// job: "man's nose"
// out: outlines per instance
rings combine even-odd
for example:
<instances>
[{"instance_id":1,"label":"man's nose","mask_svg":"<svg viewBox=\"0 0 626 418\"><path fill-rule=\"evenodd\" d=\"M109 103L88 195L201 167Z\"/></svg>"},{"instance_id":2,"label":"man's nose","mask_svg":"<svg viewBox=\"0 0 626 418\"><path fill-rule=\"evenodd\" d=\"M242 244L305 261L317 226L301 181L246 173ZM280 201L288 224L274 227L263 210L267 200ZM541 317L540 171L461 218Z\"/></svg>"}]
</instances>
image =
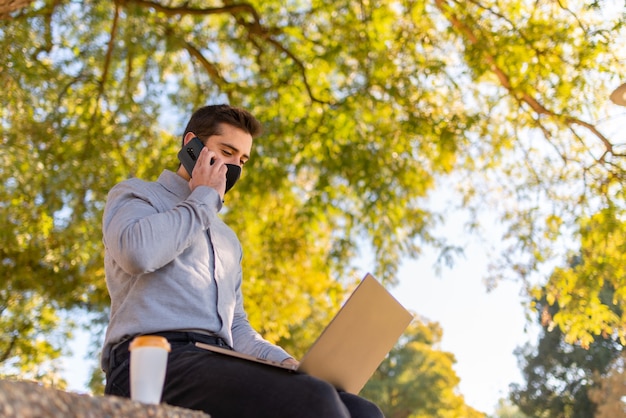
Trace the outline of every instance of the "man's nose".
<instances>
[{"instance_id":1,"label":"man's nose","mask_svg":"<svg viewBox=\"0 0 626 418\"><path fill-rule=\"evenodd\" d=\"M236 156L229 156L231 157L227 158L225 162L229 164L238 165L236 166L242 167L242 165L240 157Z\"/></svg>"}]
</instances>

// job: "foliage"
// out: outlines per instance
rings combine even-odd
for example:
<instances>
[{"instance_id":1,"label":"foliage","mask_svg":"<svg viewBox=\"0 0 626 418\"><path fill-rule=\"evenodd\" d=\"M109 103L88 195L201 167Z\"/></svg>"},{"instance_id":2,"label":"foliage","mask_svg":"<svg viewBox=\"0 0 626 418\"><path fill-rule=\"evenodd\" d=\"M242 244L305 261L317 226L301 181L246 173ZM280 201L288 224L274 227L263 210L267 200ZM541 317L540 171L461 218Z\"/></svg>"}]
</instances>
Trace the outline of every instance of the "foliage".
<instances>
[{"instance_id":1,"label":"foliage","mask_svg":"<svg viewBox=\"0 0 626 418\"><path fill-rule=\"evenodd\" d=\"M608 207L588 218L580 219L578 232L581 241L580 256L574 257L568 268L556 268L543 289L536 289L534 293L539 297L544 294L549 304L558 304L559 310L555 315L544 319L550 321L551 326L558 326L566 332L566 343L578 343L587 348L597 335L618 337L622 345L626 345L626 263L626 212L613 207ZM607 289L611 290L611 298L606 297Z\"/></svg>"},{"instance_id":2,"label":"foliage","mask_svg":"<svg viewBox=\"0 0 626 418\"><path fill-rule=\"evenodd\" d=\"M311 342L321 333L321 327L329 322L344 296L344 288L339 280L333 280L333 272L337 271L329 261L332 242L332 231L327 223L325 214L314 213L302 208L300 199L290 190L278 190L274 188L259 188L259 193L247 193L233 189L226 197L228 202L244 201L245 205L234 203L226 215L228 225L241 228L240 239L247 244L243 262L244 280L243 290L250 323L269 340L278 342L298 359L309 346L297 342ZM254 179L246 178L245 182L254 182ZM280 309L267 309L273 306Z\"/></svg>"},{"instance_id":3,"label":"foliage","mask_svg":"<svg viewBox=\"0 0 626 418\"><path fill-rule=\"evenodd\" d=\"M478 215L487 204L508 229L492 276L528 278L573 245L569 237L578 220L611 209L619 220L624 211L624 147L600 122L612 114L604 104L619 74L624 74L624 16L615 2L490 1L421 0L364 2L351 0L299 2L253 1L244 3L165 0L79 1L35 1L0 20L1 51L0 163L0 292L51 302L50 309L78 308L105 313L108 302L102 268L100 217L107 189L130 175L153 180L163 168L176 168L175 154L183 124L192 110L203 104L227 101L250 109L267 126L244 177L229 197L225 216L242 238L245 249L247 303L252 320L273 340L285 341L296 352L305 347L353 279L358 245L372 246L376 276L393 284L400 258L418 256L423 244L449 250L455 244L433 234L443 215L429 212L425 201L435 188L437 178L454 173L461 194L455 205L465 205ZM15 310L0 317L3 323L38 322L37 310ZM599 315L589 332L623 330L623 320ZM11 351L11 361L29 362L26 352ZM572 296L589 284L583 280L568 289ZM584 339L584 330L572 325L572 338ZM567 294L559 294L565 323ZM53 329L41 325L39 333L45 338ZM618 271L613 257L602 264ZM33 342L24 337L24 348Z\"/></svg>"},{"instance_id":4,"label":"foliage","mask_svg":"<svg viewBox=\"0 0 626 418\"><path fill-rule=\"evenodd\" d=\"M463 403L463 397L455 392L459 379L453 370L454 356L438 349L442 335L442 331L438 324L415 319L399 342L386 358L363 389L360 394L378 404L387 418L424 418L428 417L469 418L477 418L486 416Z\"/></svg>"},{"instance_id":5,"label":"foliage","mask_svg":"<svg viewBox=\"0 0 626 418\"><path fill-rule=\"evenodd\" d=\"M0 294L0 327L3 331L0 337L0 361L3 365L0 378L16 378L36 380L48 385L60 388L65 387L66 382L60 377L59 370L54 361L59 358L61 351L58 347L64 341L70 338L71 334L65 325L59 329L61 321L53 307L48 305L40 296L27 293L10 292L2 290Z\"/></svg>"},{"instance_id":6,"label":"foliage","mask_svg":"<svg viewBox=\"0 0 626 418\"><path fill-rule=\"evenodd\" d=\"M490 416L490 418L530 418L519 410L519 407L513 404L507 399L500 399L498 403L497 407L493 416Z\"/></svg>"},{"instance_id":7,"label":"foliage","mask_svg":"<svg viewBox=\"0 0 626 418\"><path fill-rule=\"evenodd\" d=\"M524 386L516 384L512 385L511 398L524 414L538 418L565 417L574 418L593 417L597 409L597 405L589 396L590 390L598 388L597 378L607 376L612 366L624 351L624 346L610 336L595 336L586 348L568 343L566 334L558 327L552 327L548 318L558 316L559 310L558 305L551 305L544 299L536 303L540 308L537 320L544 326L536 349L528 344L517 352L526 382ZM613 293L612 289L605 289L602 296L605 301L610 300Z\"/></svg>"}]
</instances>

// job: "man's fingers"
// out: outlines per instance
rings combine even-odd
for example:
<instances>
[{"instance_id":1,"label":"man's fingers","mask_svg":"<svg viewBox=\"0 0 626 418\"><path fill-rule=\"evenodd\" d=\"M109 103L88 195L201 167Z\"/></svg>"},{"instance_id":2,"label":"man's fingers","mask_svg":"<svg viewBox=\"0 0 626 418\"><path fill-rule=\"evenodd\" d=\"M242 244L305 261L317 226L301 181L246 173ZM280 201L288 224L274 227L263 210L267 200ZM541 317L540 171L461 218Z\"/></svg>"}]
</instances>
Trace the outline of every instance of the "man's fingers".
<instances>
[{"instance_id":1,"label":"man's fingers","mask_svg":"<svg viewBox=\"0 0 626 418\"><path fill-rule=\"evenodd\" d=\"M193 171L193 175L190 181L190 186L191 190L200 185L204 185L216 189L222 198L225 191L227 166L218 158L216 153L205 148L203 148L199 156Z\"/></svg>"}]
</instances>

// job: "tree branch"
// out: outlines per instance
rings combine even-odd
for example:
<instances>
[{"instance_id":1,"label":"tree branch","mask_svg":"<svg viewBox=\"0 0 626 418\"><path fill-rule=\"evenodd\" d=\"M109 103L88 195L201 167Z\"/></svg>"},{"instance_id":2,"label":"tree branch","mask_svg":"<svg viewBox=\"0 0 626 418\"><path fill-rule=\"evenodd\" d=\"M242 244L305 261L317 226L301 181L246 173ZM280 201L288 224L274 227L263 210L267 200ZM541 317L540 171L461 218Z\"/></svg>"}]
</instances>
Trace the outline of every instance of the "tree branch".
<instances>
[{"instance_id":1,"label":"tree branch","mask_svg":"<svg viewBox=\"0 0 626 418\"><path fill-rule=\"evenodd\" d=\"M10 332L11 338L8 344L8 346L4 352L0 353L0 364L4 363L7 360L13 355L12 353L21 335L21 329L16 331L19 331L17 332Z\"/></svg>"},{"instance_id":2,"label":"tree branch","mask_svg":"<svg viewBox=\"0 0 626 418\"><path fill-rule=\"evenodd\" d=\"M10 13L27 7L35 0L0 0L0 20L5 19L11 19Z\"/></svg>"},{"instance_id":3,"label":"tree branch","mask_svg":"<svg viewBox=\"0 0 626 418\"><path fill-rule=\"evenodd\" d=\"M547 108L541 103L527 92L519 90L512 85L509 77L502 68L499 67L494 56L483 51L482 55L501 84L511 95L519 101L525 103L537 114L563 120L566 125L576 125L581 126L587 129L597 138L602 142L606 150L605 154L610 154L615 155L613 148L613 144L592 124L572 116L564 115L559 114ZM455 29L465 36L472 45L479 45L481 42L472 30L466 25L453 13L448 5L447 0L435 0L436 6L449 21Z\"/></svg>"},{"instance_id":4,"label":"tree branch","mask_svg":"<svg viewBox=\"0 0 626 418\"><path fill-rule=\"evenodd\" d=\"M269 30L265 27L257 20L251 23L245 21L235 15L237 22L246 28L249 34L257 36L275 47L279 51L285 54L297 66L309 98L314 102L324 104L330 104L330 102L320 99L315 96L309 83L306 73L306 69L302 61L289 49L272 37Z\"/></svg>"},{"instance_id":5,"label":"tree branch","mask_svg":"<svg viewBox=\"0 0 626 418\"><path fill-rule=\"evenodd\" d=\"M174 7L165 6L155 1L145 0L119 0L119 3L126 5L130 4L153 9L168 16L193 15L199 15L230 14L235 18L236 22L245 28L250 35L256 36L264 40L291 59L298 68L298 71L302 78L305 88L310 99L314 102L326 104L330 102L319 99L314 95L306 74L306 69L302 61L292 52L286 47L271 36L272 31L261 23L260 16L254 7L248 3L231 3L225 0L225 5L220 7L214 7L200 8L184 6ZM190 54L200 60L203 66L209 73L212 78L217 77L223 81L216 66L212 64L204 58L200 51L188 42L184 42L185 48ZM252 16L252 21L247 20L242 17L243 13Z\"/></svg>"},{"instance_id":6,"label":"tree branch","mask_svg":"<svg viewBox=\"0 0 626 418\"><path fill-rule=\"evenodd\" d=\"M119 2L115 2L115 11L107 49L103 71L100 83L98 97L102 96L111 63L112 56L116 37L120 11L120 7Z\"/></svg>"},{"instance_id":7,"label":"tree branch","mask_svg":"<svg viewBox=\"0 0 626 418\"><path fill-rule=\"evenodd\" d=\"M247 3L243 3L231 4L219 7L198 8L185 6L173 7L165 6L155 1L141 0L121 0L120 3L129 4L134 4L143 7L151 8L168 16L193 15L207 15L229 13L229 14L248 13L253 16L254 21L259 22L260 20L259 16L254 7Z\"/></svg>"},{"instance_id":8,"label":"tree branch","mask_svg":"<svg viewBox=\"0 0 626 418\"><path fill-rule=\"evenodd\" d=\"M225 79L221 75L218 68L214 64L204 57L201 51L194 46L190 42L182 41L185 50L193 57L200 62L209 75L213 80L218 82L218 84L222 84L226 83Z\"/></svg>"}]
</instances>

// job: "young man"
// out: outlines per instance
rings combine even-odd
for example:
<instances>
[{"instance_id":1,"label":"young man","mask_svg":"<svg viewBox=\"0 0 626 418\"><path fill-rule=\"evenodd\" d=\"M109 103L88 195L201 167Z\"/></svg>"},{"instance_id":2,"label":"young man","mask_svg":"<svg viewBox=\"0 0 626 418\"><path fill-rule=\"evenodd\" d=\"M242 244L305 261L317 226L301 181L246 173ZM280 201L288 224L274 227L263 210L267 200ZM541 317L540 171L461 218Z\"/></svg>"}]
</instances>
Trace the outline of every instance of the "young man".
<instances>
[{"instance_id":1,"label":"young man","mask_svg":"<svg viewBox=\"0 0 626 418\"><path fill-rule=\"evenodd\" d=\"M111 312L102 357L102 366L107 378L106 394L129 397L129 342L138 334L163 335L171 345L162 400L169 404L207 412L212 418L251 417L326 417L383 417L377 406L355 395L337 391L329 384L313 377L210 352L196 347L195 342L213 344L274 361L293 364L299 363L281 348L266 341L250 326L243 305L241 290L241 246L235 234L218 216L226 192L242 167L250 157L253 138L260 134L261 124L247 111L226 105L205 106L193 114L183 134L183 145L197 136L205 145L190 176L182 165L176 173L164 170L156 182L129 179L117 185L110 191L103 217L103 240L105 248L105 273L111 300Z\"/></svg>"}]
</instances>

